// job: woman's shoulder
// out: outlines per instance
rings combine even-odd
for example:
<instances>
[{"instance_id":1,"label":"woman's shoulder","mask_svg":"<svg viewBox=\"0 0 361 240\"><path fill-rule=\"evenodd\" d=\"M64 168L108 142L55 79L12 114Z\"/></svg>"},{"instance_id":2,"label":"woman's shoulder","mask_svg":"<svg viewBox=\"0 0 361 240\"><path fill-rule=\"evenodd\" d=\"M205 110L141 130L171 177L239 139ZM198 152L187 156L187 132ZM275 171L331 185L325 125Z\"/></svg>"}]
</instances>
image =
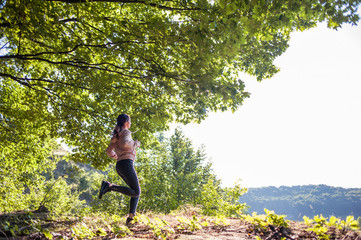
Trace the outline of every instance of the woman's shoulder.
<instances>
[{"instance_id":1,"label":"woman's shoulder","mask_svg":"<svg viewBox=\"0 0 361 240\"><path fill-rule=\"evenodd\" d=\"M131 131L127 129L125 129L121 130L120 132L118 132L117 136L113 136L111 139L111 143L115 143L116 142L120 139L127 137L130 135L131 135Z\"/></svg>"},{"instance_id":2,"label":"woman's shoulder","mask_svg":"<svg viewBox=\"0 0 361 240\"><path fill-rule=\"evenodd\" d=\"M131 135L131 131L127 129L124 129L119 132L119 137L125 137Z\"/></svg>"},{"instance_id":3,"label":"woman's shoulder","mask_svg":"<svg viewBox=\"0 0 361 240\"><path fill-rule=\"evenodd\" d=\"M123 131L122 129L120 133L127 134L131 134L131 131L128 129L123 129Z\"/></svg>"}]
</instances>

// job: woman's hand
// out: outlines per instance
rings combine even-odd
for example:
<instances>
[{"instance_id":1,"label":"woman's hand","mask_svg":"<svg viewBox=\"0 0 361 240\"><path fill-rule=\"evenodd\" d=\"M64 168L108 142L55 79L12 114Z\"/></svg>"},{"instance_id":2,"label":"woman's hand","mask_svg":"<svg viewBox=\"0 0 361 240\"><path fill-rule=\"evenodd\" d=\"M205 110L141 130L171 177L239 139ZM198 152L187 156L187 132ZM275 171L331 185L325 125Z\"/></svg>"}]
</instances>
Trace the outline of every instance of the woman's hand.
<instances>
[{"instance_id":1,"label":"woman's hand","mask_svg":"<svg viewBox=\"0 0 361 240\"><path fill-rule=\"evenodd\" d=\"M108 152L108 156L113 159L117 159L118 157L115 151L113 149L109 154Z\"/></svg>"},{"instance_id":2,"label":"woman's hand","mask_svg":"<svg viewBox=\"0 0 361 240\"><path fill-rule=\"evenodd\" d=\"M117 160L118 158L117 154L116 154L112 156L111 157L111 158Z\"/></svg>"}]
</instances>

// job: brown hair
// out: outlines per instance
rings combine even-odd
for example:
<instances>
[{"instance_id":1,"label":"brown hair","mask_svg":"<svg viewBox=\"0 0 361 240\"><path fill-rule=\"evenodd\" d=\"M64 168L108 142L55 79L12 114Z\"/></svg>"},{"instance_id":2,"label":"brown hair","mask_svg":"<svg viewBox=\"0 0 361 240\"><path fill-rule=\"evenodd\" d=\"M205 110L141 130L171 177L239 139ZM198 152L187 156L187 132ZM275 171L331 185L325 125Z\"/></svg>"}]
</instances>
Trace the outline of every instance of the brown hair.
<instances>
[{"instance_id":1,"label":"brown hair","mask_svg":"<svg viewBox=\"0 0 361 240\"><path fill-rule=\"evenodd\" d=\"M117 123L112 133L112 138L118 138L119 131L120 132L123 128L125 123L129 121L130 120L130 116L126 114L123 113L121 114L117 117Z\"/></svg>"}]
</instances>

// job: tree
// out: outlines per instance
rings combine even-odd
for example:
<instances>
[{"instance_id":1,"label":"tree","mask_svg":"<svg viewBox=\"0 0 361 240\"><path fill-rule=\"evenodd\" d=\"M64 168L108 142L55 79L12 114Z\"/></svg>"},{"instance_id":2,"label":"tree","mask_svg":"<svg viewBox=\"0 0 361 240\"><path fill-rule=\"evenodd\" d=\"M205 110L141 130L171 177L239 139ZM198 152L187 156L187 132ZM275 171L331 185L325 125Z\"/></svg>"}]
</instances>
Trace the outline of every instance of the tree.
<instances>
[{"instance_id":1,"label":"tree","mask_svg":"<svg viewBox=\"0 0 361 240\"><path fill-rule=\"evenodd\" d=\"M343 23L355 23L360 19L356 13L360 0L333 1L329 0L262 0L256 1L232 0L198 0L170 1L144 0L1 0L0 5L0 93L0 131L13 131L15 125L30 122L33 128L48 128L53 138L62 138L73 147L74 160L91 163L97 167L106 165L111 161L104 153L107 136L114 124L114 120L120 112L130 113L139 131L134 135L146 145L150 134L167 128L168 124L173 121L185 123L204 119L209 111L224 110L236 110L249 95L244 89L244 83L236 76L240 70L255 76L260 80L273 76L278 70L273 61L287 49L290 33L295 30L304 30L315 26L317 22L326 20L329 27L337 29ZM8 146L12 142L7 142L3 145ZM0 140L7 141L7 137Z\"/></svg>"},{"instance_id":2,"label":"tree","mask_svg":"<svg viewBox=\"0 0 361 240\"><path fill-rule=\"evenodd\" d=\"M55 155L53 150L57 147L56 141L48 138L44 139L34 138L34 135L29 134L27 138L18 139L15 131L15 134L8 136L13 142L12 146L4 147L0 144L2 151L0 155L0 213L9 212L22 209L35 210L41 206L45 206L49 210L54 213L61 213L76 212L80 211L83 204L78 198L80 193L66 182L66 176L62 175L54 176L53 171L61 158Z\"/></svg>"},{"instance_id":3,"label":"tree","mask_svg":"<svg viewBox=\"0 0 361 240\"><path fill-rule=\"evenodd\" d=\"M53 149L56 145L55 141L43 134L48 132L47 130L39 127L32 130L33 125L28 122L21 123L13 121L11 126L14 130L3 129L0 133L1 140L0 145L0 212L6 212L28 205L29 201L35 200L35 196L41 196L37 193L39 188L44 185L44 181L45 177L40 174L51 171L55 167L55 163L49 158Z\"/></svg>"},{"instance_id":4,"label":"tree","mask_svg":"<svg viewBox=\"0 0 361 240\"><path fill-rule=\"evenodd\" d=\"M140 183L142 190L142 196L140 202L139 207L148 210L167 212L177 209L180 205L187 204L196 205L201 203L201 190L203 185L207 183L210 178L215 178L212 169L211 163L207 161L206 156L202 148L195 150L190 140L186 138L180 129L176 129L170 139L164 138L160 140L160 144L151 150L142 151L137 161L137 167L140 179Z\"/></svg>"},{"instance_id":5,"label":"tree","mask_svg":"<svg viewBox=\"0 0 361 240\"><path fill-rule=\"evenodd\" d=\"M190 140L186 138L180 129L176 129L169 142L169 153L170 151L169 162L170 167L169 171L171 186L171 190L177 207L182 203L187 203L195 205L199 202L202 186L208 182L208 179L216 177L211 171L211 163L206 163L206 155L203 147L195 151Z\"/></svg>"}]
</instances>

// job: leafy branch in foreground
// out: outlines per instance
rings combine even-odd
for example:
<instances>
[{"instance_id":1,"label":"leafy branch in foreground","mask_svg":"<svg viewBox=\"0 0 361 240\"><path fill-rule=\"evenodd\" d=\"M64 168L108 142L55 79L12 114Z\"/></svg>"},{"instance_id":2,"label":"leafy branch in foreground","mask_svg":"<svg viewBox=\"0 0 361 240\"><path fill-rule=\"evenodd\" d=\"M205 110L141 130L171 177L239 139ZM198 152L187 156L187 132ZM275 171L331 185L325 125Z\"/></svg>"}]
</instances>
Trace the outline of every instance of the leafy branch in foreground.
<instances>
[{"instance_id":1,"label":"leafy branch in foreground","mask_svg":"<svg viewBox=\"0 0 361 240\"><path fill-rule=\"evenodd\" d=\"M243 215L242 214L241 219L249 223L254 227L250 229L250 231L264 234L267 230L267 229L270 225L274 228L275 227L281 227L288 228L289 225L287 220L285 220L286 215L276 215L274 211L271 211L267 209L264 209L264 210L266 214L264 215L258 215L255 212L251 215Z\"/></svg>"},{"instance_id":2,"label":"leafy branch in foreground","mask_svg":"<svg viewBox=\"0 0 361 240\"><path fill-rule=\"evenodd\" d=\"M331 216L328 222L326 218L321 215L317 215L312 219L311 219L305 216L303 217L305 224L310 227L306 230L315 233L318 238L321 239L330 239L330 235L335 235L334 231L339 230L345 232L346 229L356 230L361 228L360 227L357 221L355 220L353 216L349 216L345 219L347 220L342 220L333 216Z\"/></svg>"},{"instance_id":3,"label":"leafy branch in foreground","mask_svg":"<svg viewBox=\"0 0 361 240\"><path fill-rule=\"evenodd\" d=\"M304 1L290 0L264 2L236 0L162 1L142 1L110 0L94 1L72 0L32 0L22 1L9 0L1 2L0 31L0 128L10 132L18 131L24 139L28 133L22 126L32 125L33 136L43 136L43 128L49 129L52 138L61 138L72 147L72 159L78 162L89 163L98 168L106 168L111 161L103 151L117 115L122 111L131 115L134 125L139 130L134 137L149 147L152 134L167 129L171 122L188 123L194 121L199 122L206 118L210 111L237 110L249 95L242 80L238 78L240 72L245 72L261 80L270 78L280 70L273 63L288 47L291 32L313 28L318 22L327 21L328 27L336 29L345 23L355 24L360 20L357 11L360 1L352 0L328 2L317 0ZM8 137L0 134L0 140L8 147L13 143Z\"/></svg>"}]
</instances>

